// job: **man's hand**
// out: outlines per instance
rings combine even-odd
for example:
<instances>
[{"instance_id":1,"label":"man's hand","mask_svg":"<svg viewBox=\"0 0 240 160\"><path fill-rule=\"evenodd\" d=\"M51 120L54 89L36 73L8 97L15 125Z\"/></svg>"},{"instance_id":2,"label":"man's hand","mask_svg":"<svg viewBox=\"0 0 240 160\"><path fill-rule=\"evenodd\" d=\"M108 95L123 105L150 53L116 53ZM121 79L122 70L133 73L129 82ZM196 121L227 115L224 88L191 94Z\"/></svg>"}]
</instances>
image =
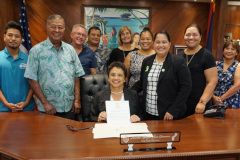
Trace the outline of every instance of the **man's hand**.
<instances>
[{"instance_id":1,"label":"man's hand","mask_svg":"<svg viewBox=\"0 0 240 160\"><path fill-rule=\"evenodd\" d=\"M72 111L77 114L80 113L81 106L80 102L74 102L73 104Z\"/></svg>"},{"instance_id":2,"label":"man's hand","mask_svg":"<svg viewBox=\"0 0 240 160\"><path fill-rule=\"evenodd\" d=\"M16 104L16 107L21 110L23 110L23 108L28 104L25 102L20 102Z\"/></svg>"},{"instance_id":3,"label":"man's hand","mask_svg":"<svg viewBox=\"0 0 240 160\"><path fill-rule=\"evenodd\" d=\"M56 113L56 109L53 105L48 102L43 105L46 113L52 115L54 115Z\"/></svg>"},{"instance_id":4,"label":"man's hand","mask_svg":"<svg viewBox=\"0 0 240 160\"><path fill-rule=\"evenodd\" d=\"M7 102L5 105L6 106L13 112L15 112L17 109L16 104L10 103Z\"/></svg>"}]
</instances>

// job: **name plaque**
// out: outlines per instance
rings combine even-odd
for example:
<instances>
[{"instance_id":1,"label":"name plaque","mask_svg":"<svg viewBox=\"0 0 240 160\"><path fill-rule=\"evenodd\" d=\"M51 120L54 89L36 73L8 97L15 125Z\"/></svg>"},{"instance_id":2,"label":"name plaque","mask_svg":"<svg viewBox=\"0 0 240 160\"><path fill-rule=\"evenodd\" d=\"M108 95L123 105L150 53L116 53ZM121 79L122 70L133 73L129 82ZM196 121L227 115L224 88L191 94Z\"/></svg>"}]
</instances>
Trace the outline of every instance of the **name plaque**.
<instances>
[{"instance_id":1,"label":"name plaque","mask_svg":"<svg viewBox=\"0 0 240 160\"><path fill-rule=\"evenodd\" d=\"M144 151L163 150L171 150L176 149L176 148L172 146L173 142L180 142L181 132L179 131L174 131L172 132L157 132L139 133L126 133L120 134L120 144L123 145L128 145L128 149L124 149L124 152ZM150 144L153 143L166 143L167 145L166 147L154 148L145 148L137 149L133 148L133 145L136 144Z\"/></svg>"}]
</instances>

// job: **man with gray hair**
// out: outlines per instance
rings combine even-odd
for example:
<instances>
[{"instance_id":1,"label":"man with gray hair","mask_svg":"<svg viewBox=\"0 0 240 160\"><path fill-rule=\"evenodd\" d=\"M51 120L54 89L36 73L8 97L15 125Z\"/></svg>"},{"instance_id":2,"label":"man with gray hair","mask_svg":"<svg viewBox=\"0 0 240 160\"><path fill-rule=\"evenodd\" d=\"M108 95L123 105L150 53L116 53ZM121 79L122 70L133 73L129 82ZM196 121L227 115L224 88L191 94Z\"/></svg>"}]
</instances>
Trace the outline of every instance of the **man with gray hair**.
<instances>
[{"instance_id":1,"label":"man with gray hair","mask_svg":"<svg viewBox=\"0 0 240 160\"><path fill-rule=\"evenodd\" d=\"M80 109L80 86L79 77L84 75L84 71L73 47L70 45L62 41L64 35L65 27L65 22L63 18L59 15L50 15L47 20L47 24L46 26L48 38L44 41L36 45L30 50L29 57L26 70L24 76L29 79L29 82L34 92L37 97L37 102L38 110L47 114L59 116L65 118L72 119L76 118L74 113L79 113Z\"/></svg>"},{"instance_id":2,"label":"man with gray hair","mask_svg":"<svg viewBox=\"0 0 240 160\"><path fill-rule=\"evenodd\" d=\"M76 25L73 25L71 34L70 35L72 41L72 45L76 51L78 55L80 61L83 67L85 74L85 75L96 74L97 63L96 58L94 53L89 47L84 44L86 40L87 36L87 32L85 27L83 25L79 24L74 24Z\"/></svg>"}]
</instances>

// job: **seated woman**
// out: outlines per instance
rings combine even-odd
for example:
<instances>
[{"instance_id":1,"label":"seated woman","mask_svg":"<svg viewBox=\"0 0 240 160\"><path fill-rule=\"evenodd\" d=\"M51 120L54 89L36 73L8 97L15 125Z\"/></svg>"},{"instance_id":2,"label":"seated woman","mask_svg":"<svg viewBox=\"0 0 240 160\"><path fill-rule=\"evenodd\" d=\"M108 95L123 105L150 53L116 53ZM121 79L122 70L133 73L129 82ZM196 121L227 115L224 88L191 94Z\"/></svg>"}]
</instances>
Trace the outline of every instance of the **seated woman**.
<instances>
[{"instance_id":1,"label":"seated woman","mask_svg":"<svg viewBox=\"0 0 240 160\"><path fill-rule=\"evenodd\" d=\"M94 121L103 122L101 121L106 121L107 117L106 110L105 101L111 100L116 101L125 101L123 100L129 101L130 112L131 116L130 118L131 122L136 122L140 121L139 110L139 106L137 93L133 90L129 89L125 89L125 84L127 76L127 71L123 63L119 62L114 62L109 66L108 71L108 76L109 88L108 90L104 90L98 93L97 94L94 100L94 104L91 109L91 120Z\"/></svg>"},{"instance_id":2,"label":"seated woman","mask_svg":"<svg viewBox=\"0 0 240 160\"><path fill-rule=\"evenodd\" d=\"M221 61L217 61L218 77L218 83L214 93L213 100L214 104L224 103L226 106L234 108L240 108L240 66L239 62L235 59L237 55L239 52L238 44L232 41L228 41L224 44L223 49L223 60Z\"/></svg>"},{"instance_id":3,"label":"seated woman","mask_svg":"<svg viewBox=\"0 0 240 160\"><path fill-rule=\"evenodd\" d=\"M191 90L191 81L190 72L183 58L179 56L173 55L169 53L170 47L171 46L170 37L168 33L163 31L156 34L154 38L154 49L156 54L150 56L144 59L142 65L140 79L132 88L138 91L138 92L143 91L143 105L146 120L156 120L160 119L167 120L179 119L183 117L185 113L187 108L186 103L188 97Z\"/></svg>"}]
</instances>

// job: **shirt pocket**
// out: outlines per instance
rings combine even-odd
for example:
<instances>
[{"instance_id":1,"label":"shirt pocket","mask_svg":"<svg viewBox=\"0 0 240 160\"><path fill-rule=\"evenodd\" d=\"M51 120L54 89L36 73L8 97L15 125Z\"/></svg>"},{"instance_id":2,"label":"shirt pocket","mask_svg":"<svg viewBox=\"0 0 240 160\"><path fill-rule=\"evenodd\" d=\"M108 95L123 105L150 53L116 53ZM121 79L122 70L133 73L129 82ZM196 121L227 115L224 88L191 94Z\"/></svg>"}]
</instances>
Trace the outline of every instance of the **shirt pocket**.
<instances>
[{"instance_id":1,"label":"shirt pocket","mask_svg":"<svg viewBox=\"0 0 240 160\"><path fill-rule=\"evenodd\" d=\"M65 59L62 64L63 66L62 65L64 73L68 75L69 76L74 77L75 69L75 64L73 60L69 59Z\"/></svg>"}]
</instances>

